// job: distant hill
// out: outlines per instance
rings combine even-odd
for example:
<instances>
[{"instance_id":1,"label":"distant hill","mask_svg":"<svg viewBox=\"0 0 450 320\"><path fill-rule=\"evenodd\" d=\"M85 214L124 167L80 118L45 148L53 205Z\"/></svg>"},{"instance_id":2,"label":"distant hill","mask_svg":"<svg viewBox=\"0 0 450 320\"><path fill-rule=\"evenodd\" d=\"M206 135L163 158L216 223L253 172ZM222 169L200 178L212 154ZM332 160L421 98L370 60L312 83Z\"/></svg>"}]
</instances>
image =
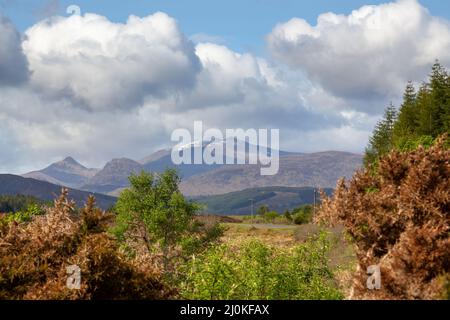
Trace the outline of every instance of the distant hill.
<instances>
[{"instance_id":1,"label":"distant hill","mask_svg":"<svg viewBox=\"0 0 450 320\"><path fill-rule=\"evenodd\" d=\"M295 188L287 187L266 187L264 188L254 188L220 195L197 197L192 197L193 200L206 206L204 212L209 214L226 215L247 215L251 214L251 199L253 199L254 212L256 215L256 211L261 205L266 205L272 210L282 213L287 209L291 210L302 205L314 203L314 189L310 187ZM327 194L331 195L333 189L324 189Z\"/></svg>"},{"instance_id":2,"label":"distant hill","mask_svg":"<svg viewBox=\"0 0 450 320\"><path fill-rule=\"evenodd\" d=\"M182 181L180 188L183 193L188 196L217 195L242 190L249 188L256 188L274 186L296 187L313 186L323 188L334 188L339 178L344 177L348 178L352 176L356 170L362 166L362 155L343 152L325 152L309 154L291 154L280 156L280 169L278 174L273 176L260 176L260 167L257 165L228 165L197 175L192 176Z\"/></svg>"},{"instance_id":3,"label":"distant hill","mask_svg":"<svg viewBox=\"0 0 450 320\"><path fill-rule=\"evenodd\" d=\"M49 182L55 184L68 187L74 188L78 188L83 185L98 172L98 169L94 169L86 168L71 157L68 157L63 160L52 164L46 168L41 170L28 173L23 175L23 177L36 179Z\"/></svg>"},{"instance_id":4,"label":"distant hill","mask_svg":"<svg viewBox=\"0 0 450 320\"><path fill-rule=\"evenodd\" d=\"M60 186L46 182L14 175L4 174L0 174L0 195L25 195L32 196L45 201L51 201L60 194L61 190L61 186ZM88 192L77 190L69 188L69 197L75 201L78 206L83 206L90 193ZM116 198L101 194L93 194L96 198L98 206L104 209L107 209L116 203Z\"/></svg>"}]
</instances>

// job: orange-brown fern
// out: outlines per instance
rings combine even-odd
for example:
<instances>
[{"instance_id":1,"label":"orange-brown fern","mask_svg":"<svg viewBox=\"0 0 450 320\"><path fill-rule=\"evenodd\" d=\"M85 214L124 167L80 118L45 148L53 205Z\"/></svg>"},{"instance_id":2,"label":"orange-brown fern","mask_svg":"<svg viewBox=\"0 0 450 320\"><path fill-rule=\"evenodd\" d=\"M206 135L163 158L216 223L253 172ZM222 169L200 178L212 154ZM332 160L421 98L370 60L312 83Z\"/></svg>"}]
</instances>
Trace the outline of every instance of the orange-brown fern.
<instances>
[{"instance_id":1,"label":"orange-brown fern","mask_svg":"<svg viewBox=\"0 0 450 320\"><path fill-rule=\"evenodd\" d=\"M55 202L53 207L48 208L46 215L35 217L31 223L20 224L14 223L0 225L0 299L164 299L173 297L175 292L161 282L161 273L145 260L138 262L128 258L121 253L115 241L105 232L110 216L95 207L95 199L90 197L80 215L74 212L74 203L68 200L68 192L64 189L61 195ZM69 289L66 285L67 276L66 267L74 264L81 268L81 290Z\"/></svg>"},{"instance_id":2,"label":"orange-brown fern","mask_svg":"<svg viewBox=\"0 0 450 320\"><path fill-rule=\"evenodd\" d=\"M347 231L354 241L359 262L358 270L354 278L353 298L370 299L431 299L444 297L450 273L450 150L444 146L447 138L443 136L429 149L421 148L405 154L394 150L380 160L377 168L368 168L360 171L347 183L343 180L339 181L334 196L330 198L324 198L316 221L344 225ZM382 279L382 290L367 290L366 283L368 266L380 264Z\"/></svg>"}]
</instances>

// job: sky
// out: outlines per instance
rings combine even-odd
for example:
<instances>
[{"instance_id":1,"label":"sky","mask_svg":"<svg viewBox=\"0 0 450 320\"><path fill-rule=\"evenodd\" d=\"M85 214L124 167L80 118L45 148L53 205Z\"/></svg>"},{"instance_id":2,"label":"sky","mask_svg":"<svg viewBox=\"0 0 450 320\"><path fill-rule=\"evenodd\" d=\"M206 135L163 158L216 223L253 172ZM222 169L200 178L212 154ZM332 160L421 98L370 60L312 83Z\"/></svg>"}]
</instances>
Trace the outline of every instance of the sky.
<instances>
[{"instance_id":1,"label":"sky","mask_svg":"<svg viewBox=\"0 0 450 320\"><path fill-rule=\"evenodd\" d=\"M0 149L0 172L21 173L40 168L70 155L87 166L101 167L112 158L127 157L138 159L169 145L171 132L178 128L191 128L196 120L202 120L208 128L280 128L281 148L291 151L310 152L328 150L363 152L372 129L389 103L399 104L407 80L419 84L426 79L432 65L437 58L447 67L450 62L450 2L433 0L361 1L230 0L226 1L185 0L131 1L100 0L56 1L0 0ZM81 10L81 16L65 13L68 5L77 5Z\"/></svg>"},{"instance_id":2,"label":"sky","mask_svg":"<svg viewBox=\"0 0 450 320\"><path fill-rule=\"evenodd\" d=\"M325 12L332 12L340 14L349 14L354 10L368 4L375 5L390 2L386 0L327 0L304 1L300 0L190 0L132 0L128 1L116 0L49 0L45 1L27 0L0 0L0 7L13 22L19 30L23 31L41 19L55 14L66 15L66 9L71 5L78 5L83 12L93 12L108 17L111 21L120 22L125 22L130 14L144 16L159 11L165 12L177 20L185 33L199 40L201 36L221 41L234 50L240 52L251 52L261 54L265 53L264 38L276 24L290 19L295 16L303 18L311 24L315 24L319 15ZM440 16L450 20L450 2L441 0L420 0L422 4L435 16Z\"/></svg>"}]
</instances>

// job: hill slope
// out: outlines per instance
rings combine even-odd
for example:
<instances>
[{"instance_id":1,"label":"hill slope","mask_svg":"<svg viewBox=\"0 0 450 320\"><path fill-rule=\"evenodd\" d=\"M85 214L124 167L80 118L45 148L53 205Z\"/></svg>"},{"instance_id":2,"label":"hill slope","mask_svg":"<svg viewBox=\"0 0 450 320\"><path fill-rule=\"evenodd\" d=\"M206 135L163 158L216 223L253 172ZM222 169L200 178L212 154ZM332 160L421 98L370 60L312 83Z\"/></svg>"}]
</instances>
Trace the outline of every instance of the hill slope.
<instances>
[{"instance_id":1,"label":"hill slope","mask_svg":"<svg viewBox=\"0 0 450 320\"><path fill-rule=\"evenodd\" d=\"M193 200L206 206L204 212L209 214L232 215L249 215L251 212L251 200L253 198L254 214L258 208L263 205L267 205L269 209L282 213L286 210L292 210L292 209L305 204L312 204L314 201L314 189L310 187L297 188L285 187L266 187L264 188L255 188L219 195L198 197L194 197ZM332 194L332 189L324 189L327 194Z\"/></svg>"},{"instance_id":2,"label":"hill slope","mask_svg":"<svg viewBox=\"0 0 450 320\"><path fill-rule=\"evenodd\" d=\"M362 155L353 154L344 152L331 152L307 154L286 155L280 157L280 169L278 174L273 176L260 176L260 167L256 165L227 165L217 169L193 176L183 181L180 186L183 193L189 196L216 195L242 190L249 188L254 188L274 186L296 187L313 186L323 188L334 188L339 178L344 177L350 178L357 169L361 167L362 163Z\"/></svg>"},{"instance_id":3,"label":"hill slope","mask_svg":"<svg viewBox=\"0 0 450 320\"><path fill-rule=\"evenodd\" d=\"M17 194L33 196L41 200L50 201L60 194L61 190L61 186L60 186L46 182L14 175L2 174L0 176L0 195L19 195ZM75 201L78 206L83 206L90 193L83 191L72 189L69 188L69 197ZM107 209L115 204L116 198L100 194L93 194L96 198L98 206L104 209Z\"/></svg>"}]
</instances>

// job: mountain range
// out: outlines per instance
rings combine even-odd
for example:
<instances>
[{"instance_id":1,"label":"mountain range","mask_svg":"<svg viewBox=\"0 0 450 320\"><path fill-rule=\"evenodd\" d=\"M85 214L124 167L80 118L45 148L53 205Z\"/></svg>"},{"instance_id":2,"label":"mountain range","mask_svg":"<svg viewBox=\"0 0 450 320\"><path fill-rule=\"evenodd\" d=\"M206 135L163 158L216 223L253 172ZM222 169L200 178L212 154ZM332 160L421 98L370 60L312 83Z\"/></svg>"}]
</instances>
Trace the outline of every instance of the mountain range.
<instances>
[{"instance_id":1,"label":"mountain range","mask_svg":"<svg viewBox=\"0 0 450 320\"><path fill-rule=\"evenodd\" d=\"M362 166L362 155L333 151L307 154L279 151L280 159L280 169L277 175L271 176L261 176L259 165L200 164L194 165L186 164L176 165L172 164L171 149L156 152L138 161L126 158L114 159L108 162L102 169L88 168L82 165L70 156L41 170L24 174L23 177L36 179L84 191L118 196L121 190L128 187L128 178L130 174L145 171L160 173L167 168L176 168L182 177L180 189L187 196L194 197L223 194L251 188L272 187L309 187L334 188L338 179L342 177L351 177L356 170ZM181 152L190 152L191 156L196 152L202 152L206 149L211 147L211 142L186 146ZM249 156L240 154L235 149L232 161L236 163L239 158ZM250 152L250 146L246 143L246 150ZM269 155L273 152L269 149Z\"/></svg>"}]
</instances>

